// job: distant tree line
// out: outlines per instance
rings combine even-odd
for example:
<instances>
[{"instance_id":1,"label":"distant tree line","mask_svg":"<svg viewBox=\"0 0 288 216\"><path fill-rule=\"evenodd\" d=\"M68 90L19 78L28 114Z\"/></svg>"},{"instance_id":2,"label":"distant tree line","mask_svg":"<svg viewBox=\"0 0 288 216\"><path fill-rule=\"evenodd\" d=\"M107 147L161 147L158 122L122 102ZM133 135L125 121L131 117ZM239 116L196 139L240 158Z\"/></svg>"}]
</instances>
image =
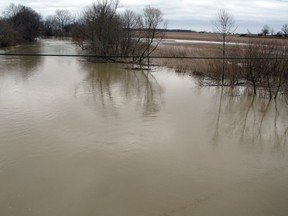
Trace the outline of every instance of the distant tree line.
<instances>
[{"instance_id":1,"label":"distant tree line","mask_svg":"<svg viewBox=\"0 0 288 216\"><path fill-rule=\"evenodd\" d=\"M142 14L137 14L129 9L119 14L118 10L119 0L98 0L86 8L77 19L67 10L56 10L54 15L47 16L45 20L35 11L32 8L21 5L10 4L3 13L3 15L0 19L0 47L10 46L26 42L33 42L38 36L58 36L60 37L71 36L74 42L89 53L103 56L107 56L106 60L118 60L108 56L131 56L130 61L135 62L142 63L144 59L148 59L148 64L150 54L155 50L164 36L167 23L163 18L163 14L159 9L148 6L144 8Z\"/></svg>"},{"instance_id":2,"label":"distant tree line","mask_svg":"<svg viewBox=\"0 0 288 216\"><path fill-rule=\"evenodd\" d=\"M281 37L279 38L283 37L287 38L288 34L288 25L286 24L284 24L281 29L281 30L277 32L274 30L275 29L268 26L269 25L264 25L262 29L261 28L261 33L257 34L260 36L264 35L266 38L268 35L276 37Z\"/></svg>"},{"instance_id":3,"label":"distant tree line","mask_svg":"<svg viewBox=\"0 0 288 216\"><path fill-rule=\"evenodd\" d=\"M55 15L48 16L44 21L41 16L41 15L31 8L20 4L16 5L12 3L6 9L3 13L3 15L0 19L0 47L5 47L28 42L34 42L38 36L71 36L72 29L74 18L68 10L56 10Z\"/></svg>"}]
</instances>

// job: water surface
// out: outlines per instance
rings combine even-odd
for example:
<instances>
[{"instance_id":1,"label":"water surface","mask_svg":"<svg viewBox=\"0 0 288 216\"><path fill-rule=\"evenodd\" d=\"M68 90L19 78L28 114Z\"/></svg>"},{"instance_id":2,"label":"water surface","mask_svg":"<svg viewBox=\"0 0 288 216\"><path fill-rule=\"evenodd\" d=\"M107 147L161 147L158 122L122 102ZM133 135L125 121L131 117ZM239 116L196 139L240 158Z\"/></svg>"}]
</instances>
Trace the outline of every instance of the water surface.
<instances>
[{"instance_id":1,"label":"water surface","mask_svg":"<svg viewBox=\"0 0 288 216\"><path fill-rule=\"evenodd\" d=\"M204 44L217 45L221 45L224 43L221 41L213 41L197 40L191 40L169 39L163 39L162 43L165 45L175 44L176 43L177 45L188 44ZM246 43L227 42L225 42L226 45L250 45Z\"/></svg>"},{"instance_id":2,"label":"water surface","mask_svg":"<svg viewBox=\"0 0 288 216\"><path fill-rule=\"evenodd\" d=\"M288 124L287 105L285 100L271 101L261 98L255 98L246 94L239 96L243 90L238 92L213 88L200 88L192 77L177 74L166 68L155 68L151 71L132 71L119 64L100 64L90 62L80 58L62 57L8 57L0 56L0 215L7 216L65 216L89 216L93 215L110 216L139 216L236 215L287 216L288 184L287 138ZM32 46L20 46L5 51L16 52L74 54L79 51L67 40L54 40L44 39Z\"/></svg>"}]
</instances>

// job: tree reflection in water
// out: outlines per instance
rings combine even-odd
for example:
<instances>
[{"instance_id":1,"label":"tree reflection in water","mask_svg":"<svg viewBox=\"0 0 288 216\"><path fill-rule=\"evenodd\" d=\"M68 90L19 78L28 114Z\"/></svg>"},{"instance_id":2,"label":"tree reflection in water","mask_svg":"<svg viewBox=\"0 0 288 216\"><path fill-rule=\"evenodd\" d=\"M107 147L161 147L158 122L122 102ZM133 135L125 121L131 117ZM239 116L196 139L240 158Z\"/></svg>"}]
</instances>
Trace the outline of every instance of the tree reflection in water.
<instances>
[{"instance_id":1,"label":"tree reflection in water","mask_svg":"<svg viewBox=\"0 0 288 216\"><path fill-rule=\"evenodd\" d=\"M83 83L77 88L77 95L80 92L88 96L88 102L92 100L97 108L101 107L105 113L117 112L121 107L121 105L127 106L132 105L138 109L142 109L143 115L152 115L157 112L158 112L162 103L162 89L153 75L150 71L138 70L125 70L121 64L90 63L84 64L83 68L86 73Z\"/></svg>"},{"instance_id":2,"label":"tree reflection in water","mask_svg":"<svg viewBox=\"0 0 288 216\"><path fill-rule=\"evenodd\" d=\"M33 76L37 69L43 62L43 57L37 56L30 57L16 56L1 56L0 59L0 75L2 76L9 75L9 76L13 75L14 78L18 80L26 81L29 77ZM33 45L29 44L30 45L23 45L15 47L8 48L4 51L2 52L9 53L26 53L41 54L42 52L41 40Z\"/></svg>"},{"instance_id":3,"label":"tree reflection in water","mask_svg":"<svg viewBox=\"0 0 288 216\"><path fill-rule=\"evenodd\" d=\"M274 151L280 152L284 154L286 150L288 128L287 109L284 99L280 98L276 100L271 100L264 98L255 96L248 90L244 90L240 88L229 89L227 88L219 88L217 91L217 103L218 109L215 118L215 130L213 140L214 145L218 145L222 137L234 138L239 139L243 145L253 145L261 149L265 146L269 146Z\"/></svg>"}]
</instances>

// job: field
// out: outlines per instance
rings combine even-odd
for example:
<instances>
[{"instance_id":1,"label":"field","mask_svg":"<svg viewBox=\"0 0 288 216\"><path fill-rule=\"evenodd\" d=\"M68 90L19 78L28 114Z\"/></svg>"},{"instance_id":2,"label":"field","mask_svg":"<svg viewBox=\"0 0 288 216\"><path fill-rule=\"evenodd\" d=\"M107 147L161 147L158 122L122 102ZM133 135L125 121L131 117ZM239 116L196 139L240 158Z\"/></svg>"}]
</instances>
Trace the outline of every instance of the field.
<instances>
[{"instance_id":1,"label":"field","mask_svg":"<svg viewBox=\"0 0 288 216\"><path fill-rule=\"evenodd\" d=\"M209 33L186 32L166 32L165 34L165 38L168 39L190 40L209 41L222 41L222 37L221 34ZM263 40L264 44L266 40L273 39L280 41L286 42L288 39L268 36L267 37L254 35L252 36L241 37L239 34L233 34L228 36L229 43L230 42L247 43L252 40L252 41L257 40Z\"/></svg>"},{"instance_id":2,"label":"field","mask_svg":"<svg viewBox=\"0 0 288 216\"><path fill-rule=\"evenodd\" d=\"M214 41L220 41L219 35L217 34L202 33L190 32L166 32L165 34L165 38L170 39L190 40L197 40Z\"/></svg>"},{"instance_id":3,"label":"field","mask_svg":"<svg viewBox=\"0 0 288 216\"><path fill-rule=\"evenodd\" d=\"M157 55L163 56L165 57L169 56L176 57L216 57L221 55L221 44L208 43L211 42L221 42L221 35L217 34L200 33L184 32L167 32L161 44L160 49L158 49ZM201 60L186 59L177 58L173 59L157 59L157 64L163 65L170 68L174 68L177 72L181 72L194 73L197 71L207 71L208 69L209 61L200 59ZM233 36L233 40L236 41L236 36ZM176 40L181 40L181 42L177 42Z\"/></svg>"},{"instance_id":4,"label":"field","mask_svg":"<svg viewBox=\"0 0 288 216\"><path fill-rule=\"evenodd\" d=\"M156 55L166 56L181 57L202 57L206 58L213 57L222 57L222 35L218 34L205 33L185 32L166 32L164 39L161 46ZM231 57L241 57L247 48L249 44L276 45L280 47L284 47L288 45L288 39L283 38L260 37L255 36L243 37L239 35L235 34L236 35L227 35L226 42L227 42L226 53ZM211 70L211 64L215 65L215 61L204 59L164 59L160 60L156 60L161 64L173 68L179 72L185 72L194 73L200 71L206 73ZM180 42L175 40L182 40ZM216 68L212 68L213 71Z\"/></svg>"}]
</instances>

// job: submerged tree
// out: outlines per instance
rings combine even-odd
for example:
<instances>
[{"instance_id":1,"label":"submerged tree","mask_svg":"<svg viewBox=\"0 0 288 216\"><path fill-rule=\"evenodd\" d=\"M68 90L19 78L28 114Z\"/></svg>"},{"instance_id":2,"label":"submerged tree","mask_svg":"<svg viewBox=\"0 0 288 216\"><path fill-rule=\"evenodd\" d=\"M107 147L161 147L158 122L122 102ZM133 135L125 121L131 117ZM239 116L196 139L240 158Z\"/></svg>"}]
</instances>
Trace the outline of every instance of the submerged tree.
<instances>
[{"instance_id":1,"label":"submerged tree","mask_svg":"<svg viewBox=\"0 0 288 216\"><path fill-rule=\"evenodd\" d=\"M287 38L288 32L288 25L286 24L284 24L282 28L282 31L285 37L286 38Z\"/></svg>"},{"instance_id":2,"label":"submerged tree","mask_svg":"<svg viewBox=\"0 0 288 216\"><path fill-rule=\"evenodd\" d=\"M145 8L142 15L138 15L132 11L128 10L121 14L117 13L119 1L115 0L110 1L106 0L95 2L83 12L73 33L73 40L84 49L94 54L99 55L106 59L115 61L116 59L110 56L132 56L132 60L142 63L144 59L149 57L152 52L156 49L160 41L163 36L163 32L159 32L159 28L163 28L166 26L162 13L159 9L150 7Z\"/></svg>"},{"instance_id":3,"label":"submerged tree","mask_svg":"<svg viewBox=\"0 0 288 216\"><path fill-rule=\"evenodd\" d=\"M217 15L216 21L213 23L218 32L221 34L222 40L222 59L223 57L222 66L222 71L221 82L223 86L224 84L225 74L226 54L226 50L227 36L235 32L237 28L234 20L233 15L224 10L220 10Z\"/></svg>"},{"instance_id":4,"label":"submerged tree","mask_svg":"<svg viewBox=\"0 0 288 216\"><path fill-rule=\"evenodd\" d=\"M118 7L118 0L109 2L105 1L94 2L90 7L86 8L79 20L77 27L73 33L73 37L74 41L84 49L90 50L93 54L102 55L106 55L108 56L113 54L118 55L117 48L119 44L119 36L122 35L121 21L119 17L116 12L116 10Z\"/></svg>"},{"instance_id":5,"label":"submerged tree","mask_svg":"<svg viewBox=\"0 0 288 216\"><path fill-rule=\"evenodd\" d=\"M135 31L139 26L140 19L138 15L134 12L130 10L127 9L121 16L121 22L123 26L123 37L121 45L121 54L125 56L130 55L134 55L136 51L135 48L140 42L139 37L137 37L138 33L139 32ZM137 38L137 40L134 39Z\"/></svg>"},{"instance_id":6,"label":"submerged tree","mask_svg":"<svg viewBox=\"0 0 288 216\"><path fill-rule=\"evenodd\" d=\"M248 46L245 48L244 57L245 61L244 62L243 72L245 72L247 83L252 85L254 94L255 96L258 89L267 94L270 99L277 97L279 93L287 91L288 69L287 71L288 66L287 51L288 51L284 43L270 39L271 40L266 39L265 42L262 40L253 40L253 42L249 42Z\"/></svg>"},{"instance_id":7,"label":"submerged tree","mask_svg":"<svg viewBox=\"0 0 288 216\"><path fill-rule=\"evenodd\" d=\"M153 8L149 6L145 8L144 7L143 13L144 11L142 18L142 30L144 34L145 43L144 46L140 59L141 62L144 57L147 57L148 61L148 66L149 64L150 54L156 49L163 38L164 37L164 33L163 31L159 31L159 29L163 29L162 30L167 28L167 22L163 19L163 15L161 11L157 8Z\"/></svg>"}]
</instances>

